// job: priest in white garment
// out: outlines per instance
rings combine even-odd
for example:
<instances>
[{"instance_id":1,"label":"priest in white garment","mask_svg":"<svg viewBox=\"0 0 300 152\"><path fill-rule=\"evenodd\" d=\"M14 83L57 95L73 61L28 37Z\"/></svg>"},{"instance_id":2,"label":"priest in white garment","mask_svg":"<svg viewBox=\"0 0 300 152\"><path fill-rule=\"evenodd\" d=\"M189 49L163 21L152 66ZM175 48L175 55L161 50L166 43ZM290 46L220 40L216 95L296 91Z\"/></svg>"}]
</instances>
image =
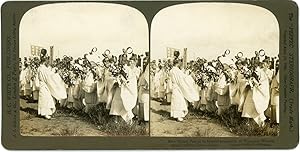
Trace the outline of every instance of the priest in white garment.
<instances>
[{"instance_id":1,"label":"priest in white garment","mask_svg":"<svg viewBox=\"0 0 300 152\"><path fill-rule=\"evenodd\" d=\"M249 89L243 106L242 117L251 118L253 118L256 123L261 127L264 126L266 117L264 113L267 108L268 108L270 96L270 90L269 80L267 74L263 71L262 66L263 68L263 63L258 64L261 66L257 67L256 68L255 73L256 73L258 77L258 81L255 77L251 77L248 84L249 84Z\"/></svg>"},{"instance_id":2,"label":"priest in white garment","mask_svg":"<svg viewBox=\"0 0 300 152\"><path fill-rule=\"evenodd\" d=\"M138 85L139 89L139 93L138 98L140 107L139 109L140 113L139 117L141 121L145 121L145 122L149 121L149 88L149 64L148 64L145 69L145 70L141 76Z\"/></svg>"},{"instance_id":3,"label":"priest in white garment","mask_svg":"<svg viewBox=\"0 0 300 152\"><path fill-rule=\"evenodd\" d=\"M120 87L117 87L111 104L110 115L121 116L122 118L126 123L131 125L133 123L132 119L134 116L132 109L133 111L133 109L136 105L138 91L137 88L137 80L136 73L133 62L129 61L129 66L124 66L125 71L128 75L127 80L122 76L120 74L118 78L117 78L119 86Z\"/></svg>"},{"instance_id":4,"label":"priest in white garment","mask_svg":"<svg viewBox=\"0 0 300 152\"><path fill-rule=\"evenodd\" d=\"M271 116L272 123L276 123L279 124L279 104L280 106L279 99L279 83L280 85L279 76L279 70L273 79L271 85L271 104L272 114L272 118Z\"/></svg>"},{"instance_id":5,"label":"priest in white garment","mask_svg":"<svg viewBox=\"0 0 300 152\"><path fill-rule=\"evenodd\" d=\"M55 73L50 70L46 65L48 61L48 59L46 56L46 50L44 49L40 52L42 52L41 57L41 63L39 68L38 69L38 75L40 87L39 93L38 108L38 114L45 117L47 119L51 119L51 117L55 111L56 110L55 103L53 97L57 99L58 100L66 99L67 95L65 87L62 82L63 82L61 78L56 77Z\"/></svg>"},{"instance_id":6,"label":"priest in white garment","mask_svg":"<svg viewBox=\"0 0 300 152\"><path fill-rule=\"evenodd\" d=\"M183 121L183 118L187 115L188 111L188 102L194 103L194 102L199 100L199 94L198 90L190 87L194 85L189 83L191 83L190 79L180 68L182 64L182 60L177 58L175 58L173 62L174 67L170 70L170 78L172 82L172 90L171 107L171 111L170 115L178 121Z\"/></svg>"}]
</instances>

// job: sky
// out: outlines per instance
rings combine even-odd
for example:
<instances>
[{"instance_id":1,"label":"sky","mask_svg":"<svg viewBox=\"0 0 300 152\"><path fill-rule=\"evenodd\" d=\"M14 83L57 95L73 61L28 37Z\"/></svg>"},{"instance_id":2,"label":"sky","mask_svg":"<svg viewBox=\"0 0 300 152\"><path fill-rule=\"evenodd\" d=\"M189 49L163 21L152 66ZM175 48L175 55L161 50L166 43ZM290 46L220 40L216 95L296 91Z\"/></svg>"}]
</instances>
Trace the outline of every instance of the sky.
<instances>
[{"instance_id":1,"label":"sky","mask_svg":"<svg viewBox=\"0 0 300 152\"><path fill-rule=\"evenodd\" d=\"M263 48L268 56L277 56L279 52L279 26L276 17L269 11L263 8L253 5L233 3L195 3L193 4L184 4L172 6L163 9L155 15L151 25L151 59L165 58L167 53L164 53L163 58L161 52L166 52L166 48L169 47L180 49L187 48L188 56L188 60L198 57L202 57L211 60L224 53L227 48L231 51L229 57L233 57L240 51L244 52L244 56L254 56L254 51L258 51Z\"/></svg>"},{"instance_id":2,"label":"sky","mask_svg":"<svg viewBox=\"0 0 300 152\"><path fill-rule=\"evenodd\" d=\"M43 5L30 9L23 17L20 24L20 57L30 56L30 46L33 45L41 46L49 50L50 46L54 45L54 57L61 57L64 55L69 55L75 57L82 57L84 54L89 52L92 48L97 47L97 55L102 56L101 54L107 49L111 50L112 54L119 55L123 48L132 47L135 53L140 54L144 54L145 51L149 51L149 35L147 22L143 14L136 9L123 5L99 3L60 3L56 4L49 4Z\"/></svg>"}]
</instances>

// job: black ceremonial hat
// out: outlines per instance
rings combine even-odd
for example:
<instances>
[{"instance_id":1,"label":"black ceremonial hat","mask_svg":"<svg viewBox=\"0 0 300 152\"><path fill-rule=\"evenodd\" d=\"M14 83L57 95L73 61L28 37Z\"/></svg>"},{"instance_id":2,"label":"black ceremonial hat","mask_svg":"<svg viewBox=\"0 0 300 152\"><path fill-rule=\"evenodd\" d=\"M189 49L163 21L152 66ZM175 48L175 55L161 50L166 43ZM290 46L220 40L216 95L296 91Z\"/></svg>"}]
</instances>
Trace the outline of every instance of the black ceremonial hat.
<instances>
[{"instance_id":1,"label":"black ceremonial hat","mask_svg":"<svg viewBox=\"0 0 300 152\"><path fill-rule=\"evenodd\" d=\"M47 54L47 50L43 48L42 50L41 48L41 56L45 56Z\"/></svg>"},{"instance_id":2,"label":"black ceremonial hat","mask_svg":"<svg viewBox=\"0 0 300 152\"><path fill-rule=\"evenodd\" d=\"M177 59L180 55L180 52L178 51L174 51L174 55Z\"/></svg>"}]
</instances>

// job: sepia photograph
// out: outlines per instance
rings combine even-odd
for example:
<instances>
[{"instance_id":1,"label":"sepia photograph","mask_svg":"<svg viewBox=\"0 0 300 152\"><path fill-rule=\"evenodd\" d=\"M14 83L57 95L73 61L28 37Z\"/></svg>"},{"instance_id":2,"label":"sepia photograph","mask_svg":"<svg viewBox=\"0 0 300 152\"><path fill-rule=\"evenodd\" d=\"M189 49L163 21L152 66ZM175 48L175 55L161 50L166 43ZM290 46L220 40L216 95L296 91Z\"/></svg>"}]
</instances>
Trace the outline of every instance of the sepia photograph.
<instances>
[{"instance_id":1,"label":"sepia photograph","mask_svg":"<svg viewBox=\"0 0 300 152\"><path fill-rule=\"evenodd\" d=\"M232 137L255 136L279 136L279 35L279 25L275 16L271 11L255 5L232 3L192 3L171 6L160 10L154 17L151 25L150 54L150 136L157 137Z\"/></svg>"},{"instance_id":2,"label":"sepia photograph","mask_svg":"<svg viewBox=\"0 0 300 152\"><path fill-rule=\"evenodd\" d=\"M22 18L20 24L19 51L20 127L20 135L25 136L149 136L149 46L149 32L147 22L143 14L136 9L125 5L105 3L77 3L61 3L41 5L28 10Z\"/></svg>"}]
</instances>

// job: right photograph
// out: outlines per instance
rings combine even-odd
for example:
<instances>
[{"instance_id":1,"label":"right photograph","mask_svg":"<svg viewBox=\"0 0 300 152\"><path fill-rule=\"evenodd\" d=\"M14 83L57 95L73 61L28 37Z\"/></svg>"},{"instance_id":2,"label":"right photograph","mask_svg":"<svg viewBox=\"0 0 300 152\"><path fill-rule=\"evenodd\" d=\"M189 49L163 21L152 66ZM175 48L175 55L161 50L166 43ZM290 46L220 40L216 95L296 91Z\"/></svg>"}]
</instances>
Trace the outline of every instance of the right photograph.
<instances>
[{"instance_id":1,"label":"right photograph","mask_svg":"<svg viewBox=\"0 0 300 152\"><path fill-rule=\"evenodd\" d=\"M234 3L192 3L171 6L160 10L155 16L151 24L150 79L150 135L157 137L231 137L254 136L279 136L279 107L279 24L272 12L264 8L254 5Z\"/></svg>"}]
</instances>

